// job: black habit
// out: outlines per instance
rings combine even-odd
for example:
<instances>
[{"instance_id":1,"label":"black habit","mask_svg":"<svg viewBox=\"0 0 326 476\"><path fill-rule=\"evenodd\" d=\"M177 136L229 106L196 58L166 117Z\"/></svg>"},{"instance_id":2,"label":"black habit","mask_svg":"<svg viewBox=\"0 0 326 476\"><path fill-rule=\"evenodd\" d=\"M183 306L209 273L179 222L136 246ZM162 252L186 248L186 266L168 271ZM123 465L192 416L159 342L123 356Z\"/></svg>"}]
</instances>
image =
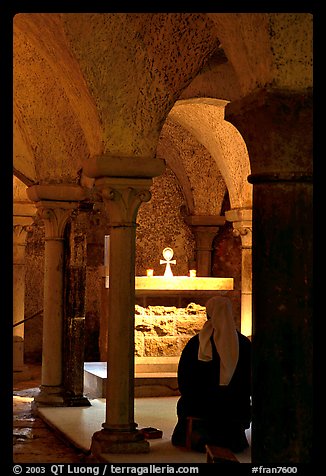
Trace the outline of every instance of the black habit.
<instances>
[{"instance_id":1,"label":"black habit","mask_svg":"<svg viewBox=\"0 0 326 476\"><path fill-rule=\"evenodd\" d=\"M200 440L193 448L203 452L205 443L215 444L231 448L234 452L241 451L248 446L244 430L250 427L251 417L251 344L249 339L237 331L239 343L239 356L236 368L229 384L221 386L219 380L220 358L218 354L212 336L210 340L212 347L212 361L202 361L198 359L199 341L198 333L190 339L182 352L178 367L178 380L179 390L181 395L177 404L177 411L178 421L172 436L172 444L184 446L186 442L187 416L198 417L203 421L198 427Z\"/></svg>"}]
</instances>

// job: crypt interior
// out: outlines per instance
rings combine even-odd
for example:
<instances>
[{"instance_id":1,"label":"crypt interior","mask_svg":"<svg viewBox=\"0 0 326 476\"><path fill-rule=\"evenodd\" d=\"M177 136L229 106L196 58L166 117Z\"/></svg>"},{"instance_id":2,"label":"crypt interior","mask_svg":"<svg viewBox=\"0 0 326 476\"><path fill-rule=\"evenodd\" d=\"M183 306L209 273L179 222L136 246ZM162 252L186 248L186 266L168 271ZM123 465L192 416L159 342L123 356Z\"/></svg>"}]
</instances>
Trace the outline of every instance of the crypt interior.
<instances>
[{"instance_id":1,"label":"crypt interior","mask_svg":"<svg viewBox=\"0 0 326 476\"><path fill-rule=\"evenodd\" d=\"M147 411L147 426L155 426L155 399L177 402L176 366L181 352L188 339L200 330L205 320L205 303L211 295L222 294L231 297L236 327L252 340L252 413L250 461L258 464L309 463L313 459L312 302L312 14L301 13L19 13L13 20L13 373L21 372L30 363L42 364L40 392L34 397L33 410L59 431L66 411L76 416L73 425L78 428L81 411L102 405L103 417L92 429L89 449L99 461L148 461L158 448L157 441L147 441L136 428L135 407ZM92 373L92 367L109 369L109 379ZM175 451L166 438L164 454ZM163 256L164 248L172 248L173 256ZM168 267L174 276L163 275Z\"/></svg>"}]
</instances>

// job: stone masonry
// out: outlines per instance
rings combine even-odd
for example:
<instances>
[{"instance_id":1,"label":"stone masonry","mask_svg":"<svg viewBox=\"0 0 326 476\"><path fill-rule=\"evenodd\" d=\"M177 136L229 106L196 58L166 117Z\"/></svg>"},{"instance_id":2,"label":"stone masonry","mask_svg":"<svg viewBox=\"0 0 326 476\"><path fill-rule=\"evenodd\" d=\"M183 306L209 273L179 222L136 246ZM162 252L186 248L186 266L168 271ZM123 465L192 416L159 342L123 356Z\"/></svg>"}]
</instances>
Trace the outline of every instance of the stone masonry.
<instances>
[{"instance_id":1,"label":"stone masonry","mask_svg":"<svg viewBox=\"0 0 326 476\"><path fill-rule=\"evenodd\" d=\"M199 332L206 320L206 307L191 302L186 308L169 307L159 306L149 306L145 308L138 305L135 306L135 355L140 357L153 356L179 356L185 345L192 336Z\"/></svg>"}]
</instances>

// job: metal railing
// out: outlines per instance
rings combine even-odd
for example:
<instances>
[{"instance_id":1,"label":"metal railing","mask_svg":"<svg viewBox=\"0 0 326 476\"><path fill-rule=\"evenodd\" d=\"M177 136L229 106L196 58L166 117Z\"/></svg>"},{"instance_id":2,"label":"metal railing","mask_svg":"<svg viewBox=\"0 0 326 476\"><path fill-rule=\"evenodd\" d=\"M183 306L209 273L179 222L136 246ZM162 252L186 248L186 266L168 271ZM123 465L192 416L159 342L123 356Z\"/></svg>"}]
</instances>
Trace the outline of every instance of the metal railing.
<instances>
[{"instance_id":1,"label":"metal railing","mask_svg":"<svg viewBox=\"0 0 326 476\"><path fill-rule=\"evenodd\" d=\"M38 311L31 316L24 319L15 323L14 325L13 323L13 327L15 327L22 324L31 319L35 317L43 312L43 309L42 309Z\"/></svg>"}]
</instances>

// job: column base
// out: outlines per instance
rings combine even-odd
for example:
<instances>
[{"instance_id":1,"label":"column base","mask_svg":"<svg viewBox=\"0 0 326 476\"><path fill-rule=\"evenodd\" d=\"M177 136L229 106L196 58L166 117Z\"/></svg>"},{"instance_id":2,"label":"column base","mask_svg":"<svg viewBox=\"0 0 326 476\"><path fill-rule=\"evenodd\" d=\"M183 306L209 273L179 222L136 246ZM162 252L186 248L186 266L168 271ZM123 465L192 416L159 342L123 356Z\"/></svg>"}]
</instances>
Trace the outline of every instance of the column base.
<instances>
[{"instance_id":1,"label":"column base","mask_svg":"<svg viewBox=\"0 0 326 476\"><path fill-rule=\"evenodd\" d=\"M46 386L40 385L40 393L34 398L33 407L48 406L67 406L65 400L64 389L60 386Z\"/></svg>"},{"instance_id":2,"label":"column base","mask_svg":"<svg viewBox=\"0 0 326 476\"><path fill-rule=\"evenodd\" d=\"M41 384L40 389L40 393L34 398L33 407L50 406L56 407L57 406L73 407L84 406L90 406L91 404L87 397L80 395L67 395L62 387L42 386Z\"/></svg>"},{"instance_id":3,"label":"column base","mask_svg":"<svg viewBox=\"0 0 326 476\"><path fill-rule=\"evenodd\" d=\"M15 372L19 372L23 371L25 367L24 362L24 341L22 337L18 336L13 336L13 371Z\"/></svg>"},{"instance_id":4,"label":"column base","mask_svg":"<svg viewBox=\"0 0 326 476\"><path fill-rule=\"evenodd\" d=\"M115 431L103 429L93 434L91 446L91 453L97 458L101 459L101 454L108 453L116 453L133 454L148 453L150 450L149 442L145 439L142 433L137 430L133 431Z\"/></svg>"},{"instance_id":5,"label":"column base","mask_svg":"<svg viewBox=\"0 0 326 476\"><path fill-rule=\"evenodd\" d=\"M83 396L84 395L76 396L65 395L64 398L65 402L65 406L73 407L86 406L91 406L91 404L87 397Z\"/></svg>"}]
</instances>

